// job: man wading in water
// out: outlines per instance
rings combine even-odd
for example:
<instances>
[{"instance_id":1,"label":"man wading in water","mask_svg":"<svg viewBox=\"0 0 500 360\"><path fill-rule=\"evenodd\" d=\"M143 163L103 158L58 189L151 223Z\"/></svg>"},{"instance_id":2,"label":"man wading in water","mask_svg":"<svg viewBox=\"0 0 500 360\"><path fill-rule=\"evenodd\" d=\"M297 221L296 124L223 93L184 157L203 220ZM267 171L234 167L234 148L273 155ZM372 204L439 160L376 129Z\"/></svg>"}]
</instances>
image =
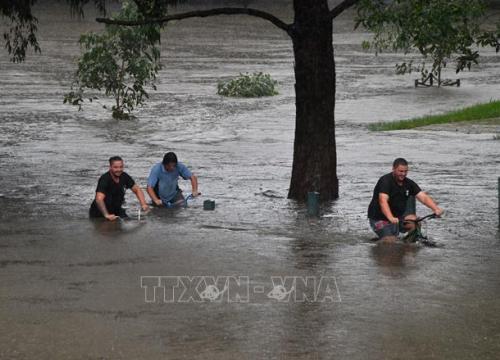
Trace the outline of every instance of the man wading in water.
<instances>
[{"instance_id":1,"label":"man wading in water","mask_svg":"<svg viewBox=\"0 0 500 360\"><path fill-rule=\"evenodd\" d=\"M169 152L164 155L162 162L155 164L152 168L148 179L147 192L155 205L171 207L185 199L183 198L182 192L178 185L178 180L179 176L186 180L191 180L192 192L193 198L201 194L198 191L198 183L197 178L185 165L178 161L176 154L172 152Z\"/></svg>"},{"instance_id":2,"label":"man wading in water","mask_svg":"<svg viewBox=\"0 0 500 360\"><path fill-rule=\"evenodd\" d=\"M109 171L102 175L99 179L94 200L91 205L88 215L92 218L104 217L108 220L112 221L120 217L128 217L122 206L126 189L131 189L137 197L144 211L148 211L149 207L145 200L144 193L131 177L127 173L123 171L124 165L122 158L118 156L114 156L109 159Z\"/></svg>"},{"instance_id":3,"label":"man wading in water","mask_svg":"<svg viewBox=\"0 0 500 360\"><path fill-rule=\"evenodd\" d=\"M403 220L417 220L416 216L411 208L410 210L407 205L409 196L414 196L423 204L432 210L436 216L440 216L444 211L437 206L433 199L423 191L420 188L416 183L407 177L408 169L408 162L402 158L397 158L393 163L393 167L392 172L381 177L376 184L368 210L368 216L371 227L381 240L388 242L396 241L400 232L406 232L415 229L415 223L410 221L406 222Z\"/></svg>"}]
</instances>

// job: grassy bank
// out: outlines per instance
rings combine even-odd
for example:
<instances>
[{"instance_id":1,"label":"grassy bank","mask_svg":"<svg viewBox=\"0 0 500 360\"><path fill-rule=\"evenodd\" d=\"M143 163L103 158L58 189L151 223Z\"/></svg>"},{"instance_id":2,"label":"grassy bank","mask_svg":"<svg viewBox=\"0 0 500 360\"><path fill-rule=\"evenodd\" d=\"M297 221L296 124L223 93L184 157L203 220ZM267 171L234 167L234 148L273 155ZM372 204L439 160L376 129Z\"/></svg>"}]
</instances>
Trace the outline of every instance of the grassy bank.
<instances>
[{"instance_id":1,"label":"grassy bank","mask_svg":"<svg viewBox=\"0 0 500 360\"><path fill-rule=\"evenodd\" d=\"M458 110L438 115L434 115L411 119L391 122L381 122L369 125L369 130L379 131L402 130L425 126L435 124L442 124L469 121L476 121L494 118L500 118L500 101L492 101L487 103L475 105Z\"/></svg>"}]
</instances>

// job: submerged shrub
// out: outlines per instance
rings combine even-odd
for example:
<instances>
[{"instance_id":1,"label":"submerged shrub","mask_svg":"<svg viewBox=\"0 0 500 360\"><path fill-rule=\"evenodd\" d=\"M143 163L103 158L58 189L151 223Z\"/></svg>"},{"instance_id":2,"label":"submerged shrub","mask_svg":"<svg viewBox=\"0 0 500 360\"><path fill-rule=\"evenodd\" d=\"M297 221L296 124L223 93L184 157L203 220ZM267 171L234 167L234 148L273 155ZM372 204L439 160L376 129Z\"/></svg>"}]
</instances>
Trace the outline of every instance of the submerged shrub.
<instances>
[{"instance_id":1,"label":"submerged shrub","mask_svg":"<svg viewBox=\"0 0 500 360\"><path fill-rule=\"evenodd\" d=\"M270 75L259 72L260 73L246 74L240 74L238 77L226 82L220 81L218 84L218 94L220 95L232 97L257 97L278 95L277 86L277 81L273 80Z\"/></svg>"}]
</instances>

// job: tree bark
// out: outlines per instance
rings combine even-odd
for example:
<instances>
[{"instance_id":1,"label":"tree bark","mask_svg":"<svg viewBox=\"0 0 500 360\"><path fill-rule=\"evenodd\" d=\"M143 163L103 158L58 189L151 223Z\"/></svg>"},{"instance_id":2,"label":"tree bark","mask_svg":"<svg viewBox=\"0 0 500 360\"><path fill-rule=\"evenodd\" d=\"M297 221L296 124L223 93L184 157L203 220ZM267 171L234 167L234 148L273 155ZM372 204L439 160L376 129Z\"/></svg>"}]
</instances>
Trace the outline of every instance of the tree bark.
<instances>
[{"instance_id":1,"label":"tree bark","mask_svg":"<svg viewBox=\"0 0 500 360\"><path fill-rule=\"evenodd\" d=\"M336 172L337 159L336 154L334 112L335 102L335 68L332 39L332 19L328 9L327 0L294 0L295 20L290 32L292 38L295 61L296 123L292 174L288 197L302 201L306 198L308 191L318 191L322 200L338 199L338 180Z\"/></svg>"}]
</instances>

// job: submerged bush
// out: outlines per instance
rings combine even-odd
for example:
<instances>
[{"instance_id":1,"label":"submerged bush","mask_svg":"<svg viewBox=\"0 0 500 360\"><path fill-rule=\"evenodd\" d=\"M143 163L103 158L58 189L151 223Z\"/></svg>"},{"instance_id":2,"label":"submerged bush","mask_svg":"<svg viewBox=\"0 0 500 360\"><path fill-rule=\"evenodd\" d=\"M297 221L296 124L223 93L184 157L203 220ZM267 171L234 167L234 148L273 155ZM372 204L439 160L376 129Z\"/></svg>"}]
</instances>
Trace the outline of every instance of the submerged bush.
<instances>
[{"instance_id":1,"label":"submerged bush","mask_svg":"<svg viewBox=\"0 0 500 360\"><path fill-rule=\"evenodd\" d=\"M232 97L257 97L278 95L277 86L277 81L273 80L270 75L259 72L260 73L248 74L240 74L238 77L226 82L220 81L218 84L218 94L220 95Z\"/></svg>"}]
</instances>

